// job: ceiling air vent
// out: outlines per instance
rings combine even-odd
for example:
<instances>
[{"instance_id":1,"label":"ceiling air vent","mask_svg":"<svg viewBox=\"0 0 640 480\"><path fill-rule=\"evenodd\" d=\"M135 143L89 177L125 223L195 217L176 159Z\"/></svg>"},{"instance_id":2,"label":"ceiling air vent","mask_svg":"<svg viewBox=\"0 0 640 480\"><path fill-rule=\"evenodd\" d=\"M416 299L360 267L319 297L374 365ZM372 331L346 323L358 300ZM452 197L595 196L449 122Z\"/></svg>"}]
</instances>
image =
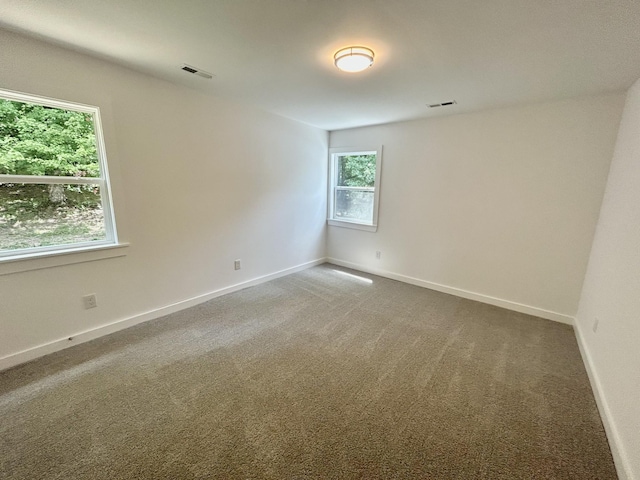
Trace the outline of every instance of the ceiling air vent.
<instances>
[{"instance_id":1,"label":"ceiling air vent","mask_svg":"<svg viewBox=\"0 0 640 480\"><path fill-rule=\"evenodd\" d=\"M214 75L210 73L192 66L185 64L180 68L183 70L189 73L194 74L207 79L212 79Z\"/></svg>"},{"instance_id":2,"label":"ceiling air vent","mask_svg":"<svg viewBox=\"0 0 640 480\"><path fill-rule=\"evenodd\" d=\"M427 104L428 108L433 108L440 107L451 106L457 104L457 103L454 99L453 101L441 102L443 103Z\"/></svg>"}]
</instances>

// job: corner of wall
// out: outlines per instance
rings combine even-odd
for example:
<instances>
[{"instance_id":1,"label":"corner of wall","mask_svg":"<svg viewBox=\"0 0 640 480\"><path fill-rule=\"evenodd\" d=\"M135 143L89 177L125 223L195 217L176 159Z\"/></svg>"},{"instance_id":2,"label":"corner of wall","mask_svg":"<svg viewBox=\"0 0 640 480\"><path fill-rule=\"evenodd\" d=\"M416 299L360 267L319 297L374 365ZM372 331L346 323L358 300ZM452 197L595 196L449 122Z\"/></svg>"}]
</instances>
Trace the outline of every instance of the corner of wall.
<instances>
[{"instance_id":1,"label":"corner of wall","mask_svg":"<svg viewBox=\"0 0 640 480\"><path fill-rule=\"evenodd\" d=\"M640 394L640 386L637 381L640 359L637 348L640 331L638 316L640 309L640 278L638 274L640 265L640 179L640 78L628 91L603 200L583 284L574 328L579 346L608 439L619 477L624 480L640 479L640 408L636 400Z\"/></svg>"},{"instance_id":2,"label":"corner of wall","mask_svg":"<svg viewBox=\"0 0 640 480\"><path fill-rule=\"evenodd\" d=\"M593 360L585 340L584 334L581 325L576 321L574 324L574 330L581 355L592 389L603 425L607 437L618 476L620 480L630 480L634 479L630 471L627 458L621 448L621 439L612 417L610 408L603 390L602 384L594 365Z\"/></svg>"}]
</instances>

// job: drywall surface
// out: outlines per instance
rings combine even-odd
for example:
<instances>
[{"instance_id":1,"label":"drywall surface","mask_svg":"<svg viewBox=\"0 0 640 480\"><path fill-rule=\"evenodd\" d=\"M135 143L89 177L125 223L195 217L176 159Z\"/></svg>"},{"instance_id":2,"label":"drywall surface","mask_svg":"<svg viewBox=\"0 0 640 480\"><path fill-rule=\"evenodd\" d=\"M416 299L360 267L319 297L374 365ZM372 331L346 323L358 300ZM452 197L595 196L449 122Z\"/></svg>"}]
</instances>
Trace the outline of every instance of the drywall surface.
<instances>
[{"instance_id":1,"label":"drywall surface","mask_svg":"<svg viewBox=\"0 0 640 480\"><path fill-rule=\"evenodd\" d=\"M415 283L422 281L447 291L463 293L470 297L552 318L571 319L576 311L624 101L624 94L587 98L334 132L330 136L330 147L383 145L383 156L378 231L374 233L330 226L327 233L329 257L370 271L389 272L396 278L406 277ZM380 261L376 259L375 251L381 251Z\"/></svg>"},{"instance_id":2,"label":"drywall surface","mask_svg":"<svg viewBox=\"0 0 640 480\"><path fill-rule=\"evenodd\" d=\"M0 359L66 337L325 257L327 132L246 106L230 103L95 59L5 31L0 31L0 88L99 106L101 110L118 229L122 241L131 243L126 256L26 272L0 275ZM84 311L81 296L96 292L99 308ZM234 259L242 259L242 270L234 271Z\"/></svg>"},{"instance_id":3,"label":"drywall surface","mask_svg":"<svg viewBox=\"0 0 640 480\"><path fill-rule=\"evenodd\" d=\"M576 320L576 325L585 355L589 364L605 422L609 427L609 435L615 457L617 449L618 465L629 479L640 479L640 367L640 80L629 90L597 228ZM598 321L595 333L593 324Z\"/></svg>"}]
</instances>

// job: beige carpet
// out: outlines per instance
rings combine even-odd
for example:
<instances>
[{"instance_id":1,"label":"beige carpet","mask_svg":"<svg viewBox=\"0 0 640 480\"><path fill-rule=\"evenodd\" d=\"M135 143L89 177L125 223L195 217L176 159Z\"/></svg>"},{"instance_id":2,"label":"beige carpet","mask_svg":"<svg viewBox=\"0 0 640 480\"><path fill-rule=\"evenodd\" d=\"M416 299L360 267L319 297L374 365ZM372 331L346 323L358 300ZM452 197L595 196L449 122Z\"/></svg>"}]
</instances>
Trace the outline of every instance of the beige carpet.
<instances>
[{"instance_id":1,"label":"beige carpet","mask_svg":"<svg viewBox=\"0 0 640 480\"><path fill-rule=\"evenodd\" d=\"M616 479L612 458L571 327L366 274L324 265L213 300L205 304L43 358L0 374L0 479L411 479ZM371 284L343 272L371 279Z\"/></svg>"}]
</instances>

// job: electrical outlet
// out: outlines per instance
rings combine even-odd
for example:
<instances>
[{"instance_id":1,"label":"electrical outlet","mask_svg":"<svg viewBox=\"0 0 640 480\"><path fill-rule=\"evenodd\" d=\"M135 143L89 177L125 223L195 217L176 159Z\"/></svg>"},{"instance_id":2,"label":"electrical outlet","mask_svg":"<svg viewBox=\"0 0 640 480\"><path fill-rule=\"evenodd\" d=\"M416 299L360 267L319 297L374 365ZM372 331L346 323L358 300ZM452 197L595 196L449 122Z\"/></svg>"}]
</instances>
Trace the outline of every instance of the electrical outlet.
<instances>
[{"instance_id":1,"label":"electrical outlet","mask_svg":"<svg viewBox=\"0 0 640 480\"><path fill-rule=\"evenodd\" d=\"M376 259L380 260L381 258L381 251L376 251Z\"/></svg>"},{"instance_id":2,"label":"electrical outlet","mask_svg":"<svg viewBox=\"0 0 640 480\"><path fill-rule=\"evenodd\" d=\"M597 318L595 318L592 328L593 332L596 333L598 328L599 323L599 319Z\"/></svg>"},{"instance_id":3,"label":"electrical outlet","mask_svg":"<svg viewBox=\"0 0 640 480\"><path fill-rule=\"evenodd\" d=\"M241 268L241 261L242 260L238 259L234 261L234 269L236 270L240 270Z\"/></svg>"},{"instance_id":4,"label":"electrical outlet","mask_svg":"<svg viewBox=\"0 0 640 480\"><path fill-rule=\"evenodd\" d=\"M96 308L97 306L97 298L96 294L90 294L83 297L84 308L87 309Z\"/></svg>"}]
</instances>

